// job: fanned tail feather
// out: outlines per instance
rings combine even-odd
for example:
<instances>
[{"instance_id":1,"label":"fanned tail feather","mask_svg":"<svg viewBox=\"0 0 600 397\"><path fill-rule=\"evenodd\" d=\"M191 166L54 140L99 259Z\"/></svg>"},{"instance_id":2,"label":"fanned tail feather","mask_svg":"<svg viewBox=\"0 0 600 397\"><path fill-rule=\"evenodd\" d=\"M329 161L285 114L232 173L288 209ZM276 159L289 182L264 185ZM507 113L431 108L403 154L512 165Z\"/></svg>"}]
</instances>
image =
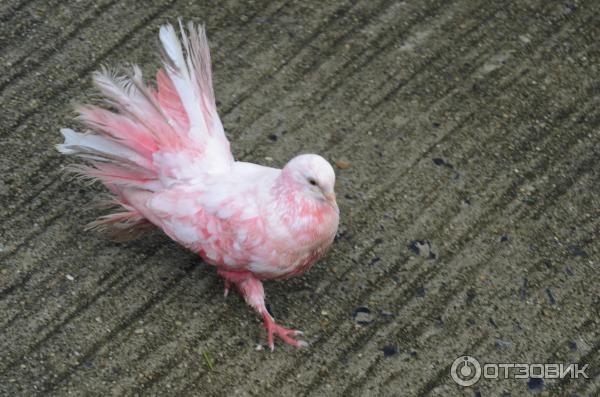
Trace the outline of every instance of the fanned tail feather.
<instances>
[{"instance_id":1,"label":"fanned tail feather","mask_svg":"<svg viewBox=\"0 0 600 397\"><path fill-rule=\"evenodd\" d=\"M179 20L182 44L172 25L161 26L160 39L162 43L164 68L157 72L157 91L144 84L140 68L134 65L126 76L119 76L103 68L93 75L94 84L100 90L111 110L91 105L81 105L76 107L78 118L88 129L82 133L69 129L61 129L65 142L56 146L61 153L80 157L89 164L71 166L70 169L91 180L99 180L109 188L124 211L101 217L90 225L92 229L108 230L120 239L133 231L146 230L148 222L132 207L123 200L120 192L126 189L160 190L179 178L187 177L202 168L215 171L228 168L233 160L223 128L217 113L212 83L209 49L204 27L189 23L187 31Z\"/></svg>"},{"instance_id":2,"label":"fanned tail feather","mask_svg":"<svg viewBox=\"0 0 600 397\"><path fill-rule=\"evenodd\" d=\"M194 145L207 148L208 155L214 155L213 162L228 164L233 161L228 142L216 110L216 106L212 80L210 52L204 27L195 25L190 22L186 31L181 20L179 20L180 33L183 40L183 49L174 27L170 24L160 27L159 37L163 46L163 62L165 66L166 76L170 81L170 85L178 95L189 122L188 137Z\"/></svg>"}]
</instances>

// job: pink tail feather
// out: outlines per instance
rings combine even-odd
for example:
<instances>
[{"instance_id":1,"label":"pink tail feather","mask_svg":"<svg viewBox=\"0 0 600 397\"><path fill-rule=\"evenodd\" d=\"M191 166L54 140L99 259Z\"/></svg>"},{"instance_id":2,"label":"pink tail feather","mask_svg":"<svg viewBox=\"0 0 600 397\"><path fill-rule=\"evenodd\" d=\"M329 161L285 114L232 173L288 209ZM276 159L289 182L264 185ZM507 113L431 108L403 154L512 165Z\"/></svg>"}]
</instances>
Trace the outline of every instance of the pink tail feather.
<instances>
[{"instance_id":1,"label":"pink tail feather","mask_svg":"<svg viewBox=\"0 0 600 397\"><path fill-rule=\"evenodd\" d=\"M157 72L157 90L144 85L140 68L134 65L128 76L117 76L105 69L95 73L93 79L96 86L104 96L106 103L114 110L108 110L94 105L81 105L77 107L78 118L87 128L87 132L79 133L69 129L61 129L66 140L56 148L64 154L76 155L86 160L88 164L69 167L85 178L102 181L118 198L114 199L123 207L124 211L101 217L90 225L94 229L107 229L117 236L145 228L147 221L123 199L123 192L130 189L156 191L170 184L166 179L194 173L193 161L202 162L200 166L223 170L233 162L228 142L216 111L210 68L210 54L204 28L189 24L187 34L180 20L180 33L183 40L183 47L173 27L169 24L160 28L160 38L163 45L164 67ZM182 165L175 162L182 158Z\"/></svg>"}]
</instances>

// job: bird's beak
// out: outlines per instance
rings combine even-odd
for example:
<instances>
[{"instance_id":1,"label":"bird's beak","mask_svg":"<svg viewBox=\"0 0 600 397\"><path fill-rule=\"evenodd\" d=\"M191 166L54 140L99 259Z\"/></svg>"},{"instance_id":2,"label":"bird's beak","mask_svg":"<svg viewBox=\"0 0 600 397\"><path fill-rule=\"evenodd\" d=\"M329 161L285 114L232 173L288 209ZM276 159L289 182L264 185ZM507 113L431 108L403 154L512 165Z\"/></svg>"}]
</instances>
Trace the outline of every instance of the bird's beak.
<instances>
[{"instance_id":1,"label":"bird's beak","mask_svg":"<svg viewBox=\"0 0 600 397\"><path fill-rule=\"evenodd\" d=\"M331 204L336 204L336 194L333 192L326 192L328 193L323 193L324 196L327 201Z\"/></svg>"}]
</instances>

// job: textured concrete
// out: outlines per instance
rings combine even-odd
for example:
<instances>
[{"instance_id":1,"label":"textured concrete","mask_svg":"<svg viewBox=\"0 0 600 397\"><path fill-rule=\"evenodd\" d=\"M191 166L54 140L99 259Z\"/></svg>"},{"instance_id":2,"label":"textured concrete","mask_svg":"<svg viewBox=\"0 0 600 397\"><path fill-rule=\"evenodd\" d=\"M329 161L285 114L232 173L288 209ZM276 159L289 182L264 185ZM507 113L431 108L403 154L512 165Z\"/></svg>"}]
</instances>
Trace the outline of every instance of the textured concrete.
<instances>
[{"instance_id":1,"label":"textured concrete","mask_svg":"<svg viewBox=\"0 0 600 397\"><path fill-rule=\"evenodd\" d=\"M466 352L485 362L589 362L588 379L545 382L538 394L591 396L600 394L600 248L597 240L600 227L600 87L599 2L438 0L306 2L257 0L252 2L159 0L151 2L103 0L78 2L11 0L0 3L0 263L0 395L47 395L359 395L524 396L539 390L526 380L482 380L471 389L454 385L448 373L453 360ZM157 27L178 17L206 22L213 51L215 87L222 119L237 158L281 166L297 152L317 152L338 163L338 194L342 217L339 236L327 257L303 277L266 284L268 301L279 323L304 330L312 347L302 351L278 344L275 353L255 349L266 339L258 318L235 293L223 299L222 283L211 268L158 232L126 244L111 243L103 235L83 232L83 225L102 213L85 207L104 189L70 180L62 171L68 161L52 149L60 140L59 127L73 125L72 103L96 99L89 75L103 64L141 63L148 77L156 70Z\"/></svg>"}]
</instances>

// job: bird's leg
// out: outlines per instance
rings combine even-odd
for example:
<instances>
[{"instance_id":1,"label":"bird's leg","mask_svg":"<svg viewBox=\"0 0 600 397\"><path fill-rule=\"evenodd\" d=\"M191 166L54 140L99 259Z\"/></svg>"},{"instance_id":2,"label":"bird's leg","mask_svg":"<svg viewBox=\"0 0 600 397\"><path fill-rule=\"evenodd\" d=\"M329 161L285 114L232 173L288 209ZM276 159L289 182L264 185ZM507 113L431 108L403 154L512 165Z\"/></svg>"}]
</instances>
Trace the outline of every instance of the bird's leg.
<instances>
[{"instance_id":1,"label":"bird's leg","mask_svg":"<svg viewBox=\"0 0 600 397\"><path fill-rule=\"evenodd\" d=\"M218 270L218 273L225 278L226 291L229 283L234 283L240 293L248 304L254 308L263 318L264 325L267 331L267 341L270 349L274 351L274 334L280 337L284 342L296 347L305 347L309 344L302 340L296 340L291 336L303 335L301 331L290 329L277 325L275 321L266 308L264 300L264 289L261 281L248 272L231 272Z\"/></svg>"}]
</instances>

